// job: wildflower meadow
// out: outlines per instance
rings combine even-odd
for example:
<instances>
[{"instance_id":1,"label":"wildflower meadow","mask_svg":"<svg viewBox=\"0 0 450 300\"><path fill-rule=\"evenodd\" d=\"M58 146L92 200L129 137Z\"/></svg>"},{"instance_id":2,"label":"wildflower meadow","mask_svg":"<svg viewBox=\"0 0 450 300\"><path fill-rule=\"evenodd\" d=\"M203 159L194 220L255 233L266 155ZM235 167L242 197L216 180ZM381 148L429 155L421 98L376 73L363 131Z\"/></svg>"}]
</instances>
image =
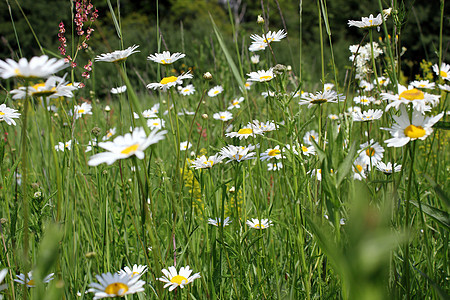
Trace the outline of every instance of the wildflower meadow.
<instances>
[{"instance_id":1,"label":"wildflower meadow","mask_svg":"<svg viewBox=\"0 0 450 300\"><path fill-rule=\"evenodd\" d=\"M2 6L0 30L7 28L7 38L2 35L0 77L0 299L333 299L450 299L449 235L449 96L450 89L449 20L444 0L429 4L390 0L352 2L359 15L336 12L331 0L289 1L154 1L145 4L152 13L146 16L130 9L131 1L89 0L57 1L44 25L38 27L28 2L8 0ZM433 14L432 32L426 32L427 25L414 27L411 20L421 21L424 14ZM178 16L186 14L179 22L167 22L169 7Z\"/></svg>"}]
</instances>

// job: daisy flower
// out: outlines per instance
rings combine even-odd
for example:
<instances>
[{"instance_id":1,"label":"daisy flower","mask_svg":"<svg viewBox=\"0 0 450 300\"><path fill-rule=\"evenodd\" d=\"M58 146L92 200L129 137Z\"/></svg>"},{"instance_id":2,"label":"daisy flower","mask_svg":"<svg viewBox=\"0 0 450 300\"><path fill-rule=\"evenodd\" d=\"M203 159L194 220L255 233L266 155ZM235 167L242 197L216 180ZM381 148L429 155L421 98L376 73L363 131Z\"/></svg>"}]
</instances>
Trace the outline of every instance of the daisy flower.
<instances>
[{"instance_id":1,"label":"daisy flower","mask_svg":"<svg viewBox=\"0 0 450 300\"><path fill-rule=\"evenodd\" d=\"M246 81L244 85L244 86L246 90L250 90L252 85L253 85L253 82L251 81Z\"/></svg>"},{"instance_id":2,"label":"daisy flower","mask_svg":"<svg viewBox=\"0 0 450 300\"><path fill-rule=\"evenodd\" d=\"M311 130L311 131L306 132L304 137L303 138L303 142L308 145L313 145L312 140L318 142L318 139L319 135L315 130Z\"/></svg>"},{"instance_id":3,"label":"daisy flower","mask_svg":"<svg viewBox=\"0 0 450 300\"><path fill-rule=\"evenodd\" d=\"M147 59L155 62L161 64L165 65L169 65L178 60L185 57L185 54L179 53L177 52L172 54L171 55L169 51L163 51L163 53L156 53L152 55L148 56L148 58Z\"/></svg>"},{"instance_id":4,"label":"daisy flower","mask_svg":"<svg viewBox=\"0 0 450 300\"><path fill-rule=\"evenodd\" d=\"M184 73L177 77L178 76L173 76L165 77L158 83L151 83L147 85L147 88L156 90L158 88L164 91L165 91L174 86L182 84L184 79L189 79L193 78L193 75L191 75L189 70L188 72Z\"/></svg>"},{"instance_id":5,"label":"daisy flower","mask_svg":"<svg viewBox=\"0 0 450 300\"><path fill-rule=\"evenodd\" d=\"M275 92L269 90L269 92L262 92L261 95L265 98L270 97L274 97L276 96Z\"/></svg>"},{"instance_id":6,"label":"daisy flower","mask_svg":"<svg viewBox=\"0 0 450 300\"><path fill-rule=\"evenodd\" d=\"M28 91L28 96L37 97L47 97L47 99L51 99L61 97L73 97L73 91L78 89L74 86L69 83L70 82L65 81L65 77L51 76L43 83L38 83L31 86L25 87L20 87L9 92L14 95L11 97L14 99L25 99Z\"/></svg>"},{"instance_id":7,"label":"daisy flower","mask_svg":"<svg viewBox=\"0 0 450 300\"><path fill-rule=\"evenodd\" d=\"M430 83L429 80L417 80L412 82L411 81L410 85L416 88L423 89L434 89L435 87L435 83L433 82Z\"/></svg>"},{"instance_id":8,"label":"daisy flower","mask_svg":"<svg viewBox=\"0 0 450 300\"><path fill-rule=\"evenodd\" d=\"M331 90L328 90L323 92L319 91L314 94L312 93L304 93L301 97L301 101L300 99L299 105L304 105L308 104L308 108L310 108L315 105L320 104L327 103L325 102L333 103L337 103L338 101L338 97L344 98L344 96L340 95L338 95L335 91Z\"/></svg>"},{"instance_id":9,"label":"daisy flower","mask_svg":"<svg viewBox=\"0 0 450 300\"><path fill-rule=\"evenodd\" d=\"M267 121L266 123L258 121L259 120L253 120L253 122L246 125L246 127L250 127L254 129L256 133L256 131L268 132L272 131L277 130L279 126L274 123L276 122L272 121Z\"/></svg>"},{"instance_id":10,"label":"daisy flower","mask_svg":"<svg viewBox=\"0 0 450 300\"><path fill-rule=\"evenodd\" d=\"M362 111L364 112L358 111L352 113L353 119L354 121L359 122L371 121L380 119L383 113L383 111L378 109L376 110L370 109L367 111Z\"/></svg>"},{"instance_id":11,"label":"daisy flower","mask_svg":"<svg viewBox=\"0 0 450 300\"><path fill-rule=\"evenodd\" d=\"M393 166L391 162L386 163L388 164L383 163L385 162L379 161L376 166L378 170L388 175L392 174L392 172L400 172L402 167L402 165L398 165L395 162Z\"/></svg>"},{"instance_id":12,"label":"daisy flower","mask_svg":"<svg viewBox=\"0 0 450 300\"><path fill-rule=\"evenodd\" d=\"M75 119L77 119L83 116L84 115L88 114L92 115L92 110L91 112L92 106L92 105L85 102L80 105L76 105L74 108L75 115Z\"/></svg>"},{"instance_id":13,"label":"daisy flower","mask_svg":"<svg viewBox=\"0 0 450 300\"><path fill-rule=\"evenodd\" d=\"M112 128L108 130L107 129L106 135L102 137L103 142L104 141L109 140L112 136L116 134L116 128L114 128L116 127Z\"/></svg>"},{"instance_id":14,"label":"daisy flower","mask_svg":"<svg viewBox=\"0 0 450 300\"><path fill-rule=\"evenodd\" d=\"M252 42L252 43L249 47L249 51L254 52L258 51L263 50L267 47L267 44L262 42Z\"/></svg>"},{"instance_id":15,"label":"daisy flower","mask_svg":"<svg viewBox=\"0 0 450 300\"><path fill-rule=\"evenodd\" d=\"M17 279L14 279L14 281L27 286L28 287L35 287L35 281L33 278L33 271L31 271L27 273L29 274L24 275L26 274L21 273L18 275L16 275ZM48 275L43 279L43 283L47 283L54 279L54 277L53 279L54 273L52 273Z\"/></svg>"},{"instance_id":16,"label":"daisy flower","mask_svg":"<svg viewBox=\"0 0 450 300\"><path fill-rule=\"evenodd\" d=\"M116 273L111 274L110 272L99 275L95 275L99 283L94 282L90 284L90 289L87 291L94 293L94 300L99 299L111 297L119 297L144 291L144 287L145 281L140 280L140 276L134 276L134 278L131 274L123 273L120 274Z\"/></svg>"},{"instance_id":17,"label":"daisy flower","mask_svg":"<svg viewBox=\"0 0 450 300\"><path fill-rule=\"evenodd\" d=\"M334 88L334 84L329 83L325 83L327 84L324 84L324 91L330 90Z\"/></svg>"},{"instance_id":18,"label":"daisy flower","mask_svg":"<svg viewBox=\"0 0 450 300\"><path fill-rule=\"evenodd\" d=\"M372 97L361 96L357 96L353 98L353 101L357 104L368 106L369 104L374 102L376 98Z\"/></svg>"},{"instance_id":19,"label":"daisy flower","mask_svg":"<svg viewBox=\"0 0 450 300\"><path fill-rule=\"evenodd\" d=\"M183 95L184 96L191 95L195 93L195 87L191 84L190 84L185 87L179 87L179 93Z\"/></svg>"},{"instance_id":20,"label":"daisy flower","mask_svg":"<svg viewBox=\"0 0 450 300\"><path fill-rule=\"evenodd\" d=\"M386 86L390 83L390 79L383 76L377 78L378 82L379 85L382 86ZM376 84L376 80L374 78L374 84ZM375 49L374 50L375 52Z\"/></svg>"},{"instance_id":21,"label":"daisy flower","mask_svg":"<svg viewBox=\"0 0 450 300\"><path fill-rule=\"evenodd\" d=\"M165 120L164 120L160 118L152 118L147 120L147 125L151 130L156 129L160 129L165 128Z\"/></svg>"},{"instance_id":22,"label":"daisy flower","mask_svg":"<svg viewBox=\"0 0 450 300\"><path fill-rule=\"evenodd\" d=\"M443 85L439 84L438 85L441 90L447 91L445 92L450 92L450 85L446 84Z\"/></svg>"},{"instance_id":23,"label":"daisy flower","mask_svg":"<svg viewBox=\"0 0 450 300\"><path fill-rule=\"evenodd\" d=\"M301 145L300 148L302 154L306 156L314 155L316 154L314 146L310 145L310 146Z\"/></svg>"},{"instance_id":24,"label":"daisy flower","mask_svg":"<svg viewBox=\"0 0 450 300\"><path fill-rule=\"evenodd\" d=\"M432 68L436 75L437 75L446 80L450 80L450 65L445 63L442 63L440 69L437 64L433 65L433 67ZM1 64L0 66L0 73L1 71Z\"/></svg>"},{"instance_id":25,"label":"daisy flower","mask_svg":"<svg viewBox=\"0 0 450 300\"><path fill-rule=\"evenodd\" d=\"M134 45L124 50L117 50L111 53L102 54L97 56L94 61L113 62L120 62L125 60L131 55L135 53L140 52L139 50L135 50L140 46L138 45Z\"/></svg>"},{"instance_id":26,"label":"daisy flower","mask_svg":"<svg viewBox=\"0 0 450 300\"><path fill-rule=\"evenodd\" d=\"M251 43L254 44L262 44L266 46L270 43L273 42L278 42L280 41L287 36L287 33L283 29L280 30L276 32L269 31L267 34L262 34L264 35L260 36L256 34L252 34L250 37L254 42Z\"/></svg>"},{"instance_id":27,"label":"daisy flower","mask_svg":"<svg viewBox=\"0 0 450 300\"><path fill-rule=\"evenodd\" d=\"M215 113L213 116L214 119L223 121L224 122L232 119L233 118L232 113L228 112L229 111L225 111L223 112Z\"/></svg>"},{"instance_id":28,"label":"daisy flower","mask_svg":"<svg viewBox=\"0 0 450 300\"><path fill-rule=\"evenodd\" d=\"M214 218L216 219L209 218L208 220L208 224L218 227L221 226L222 222L221 223L221 218ZM232 222L229 217L224 218L223 227L228 226Z\"/></svg>"},{"instance_id":29,"label":"daisy flower","mask_svg":"<svg viewBox=\"0 0 450 300\"><path fill-rule=\"evenodd\" d=\"M1 284L6 276L8 271L7 269L4 269L0 271L0 291L7 289L7 285L5 284ZM0 299L2 299L2 297L0 294Z\"/></svg>"},{"instance_id":30,"label":"daisy flower","mask_svg":"<svg viewBox=\"0 0 450 300\"><path fill-rule=\"evenodd\" d=\"M359 84L359 87L365 91L368 92L372 91L374 89L375 85L371 83L364 80L361 80Z\"/></svg>"},{"instance_id":31,"label":"daisy flower","mask_svg":"<svg viewBox=\"0 0 450 300\"><path fill-rule=\"evenodd\" d=\"M275 76L273 73L273 68L268 69L270 70L264 71L266 70L261 70L254 72L249 73L246 75L250 77L247 81L264 82L269 81L273 79Z\"/></svg>"},{"instance_id":32,"label":"daisy flower","mask_svg":"<svg viewBox=\"0 0 450 300\"><path fill-rule=\"evenodd\" d=\"M433 131L432 126L440 120L444 116L444 111L433 117L426 117L418 111L414 110L412 114L412 121L409 120L408 113L403 105L400 110L401 110L401 115L399 116L394 115L393 117L396 122L391 128L381 128L389 131L392 136L392 138L385 141L388 147L401 147L405 145L409 142L418 139L423 140L430 135Z\"/></svg>"},{"instance_id":33,"label":"daisy flower","mask_svg":"<svg viewBox=\"0 0 450 300\"><path fill-rule=\"evenodd\" d=\"M239 97L241 98L236 98L231 101L231 105L226 109L230 110L234 108L240 108L240 105L238 105L244 101L244 97Z\"/></svg>"},{"instance_id":34,"label":"daisy flower","mask_svg":"<svg viewBox=\"0 0 450 300\"><path fill-rule=\"evenodd\" d=\"M370 140L370 144L369 146L369 142L364 143L360 145L359 156L364 164L369 165L376 165L382 159L384 154L383 154L385 150L380 146L378 142L376 142L372 139Z\"/></svg>"},{"instance_id":35,"label":"daisy flower","mask_svg":"<svg viewBox=\"0 0 450 300\"><path fill-rule=\"evenodd\" d=\"M349 20L348 23L349 27L354 26L360 28L370 28L377 27L378 31L380 30L380 25L382 24L383 20L382 16L383 15L379 14L374 18L372 14L368 17L362 17L362 20L360 21Z\"/></svg>"},{"instance_id":36,"label":"daisy flower","mask_svg":"<svg viewBox=\"0 0 450 300\"><path fill-rule=\"evenodd\" d=\"M328 117L329 119L334 120L339 120L339 116L335 114L329 114Z\"/></svg>"},{"instance_id":37,"label":"daisy flower","mask_svg":"<svg viewBox=\"0 0 450 300\"><path fill-rule=\"evenodd\" d=\"M161 281L166 283L163 288L169 287L169 291L171 291L178 287L184 288L184 284L185 285L194 281L195 279L200 278L200 273L196 273L192 276L190 276L192 272L189 266L181 267L179 274L174 266L172 266L167 269L162 269L163 277L157 279Z\"/></svg>"},{"instance_id":38,"label":"daisy flower","mask_svg":"<svg viewBox=\"0 0 450 300\"><path fill-rule=\"evenodd\" d=\"M359 156L355 161L353 167L353 175L354 173L353 179L362 181L361 180L366 178L367 177L365 171L367 166Z\"/></svg>"},{"instance_id":39,"label":"daisy flower","mask_svg":"<svg viewBox=\"0 0 450 300\"><path fill-rule=\"evenodd\" d=\"M254 156L256 152L251 152L250 148L246 147L241 147L232 145L228 145L228 146L222 148L220 152L223 158L228 158L229 160L227 163L234 161L240 162L246 160L253 159L257 158Z\"/></svg>"},{"instance_id":40,"label":"daisy flower","mask_svg":"<svg viewBox=\"0 0 450 300\"><path fill-rule=\"evenodd\" d=\"M119 94L124 93L127 89L126 85L122 86L116 88L113 88L110 90L112 94Z\"/></svg>"},{"instance_id":41,"label":"daisy flower","mask_svg":"<svg viewBox=\"0 0 450 300\"><path fill-rule=\"evenodd\" d=\"M251 62L254 64L258 64L260 61L260 56L258 55L252 55L250 58Z\"/></svg>"},{"instance_id":42,"label":"daisy flower","mask_svg":"<svg viewBox=\"0 0 450 300\"><path fill-rule=\"evenodd\" d=\"M64 152L65 150L66 149L70 151L71 149L72 144L72 140L68 140L70 141L64 142L66 143L60 142L56 145L54 146L56 151L59 151Z\"/></svg>"},{"instance_id":43,"label":"daisy flower","mask_svg":"<svg viewBox=\"0 0 450 300\"><path fill-rule=\"evenodd\" d=\"M282 162L277 162L279 163L268 163L267 166L267 170L270 171L279 171L282 167L283 169L283 165Z\"/></svg>"},{"instance_id":44,"label":"daisy flower","mask_svg":"<svg viewBox=\"0 0 450 300\"><path fill-rule=\"evenodd\" d=\"M218 85L212 88L208 91L208 96L210 97L214 97L223 92L223 90L224 90L222 86Z\"/></svg>"},{"instance_id":45,"label":"daisy flower","mask_svg":"<svg viewBox=\"0 0 450 300\"><path fill-rule=\"evenodd\" d=\"M282 156L281 152L280 147L278 144L275 148L270 148L265 151L266 152L261 153L260 157L261 161L268 160L274 158L278 159L285 158L285 156Z\"/></svg>"},{"instance_id":46,"label":"daisy flower","mask_svg":"<svg viewBox=\"0 0 450 300\"><path fill-rule=\"evenodd\" d=\"M252 218L251 220L247 220L246 223L246 224L252 228L257 229L265 229L273 225L271 221L267 219L263 219L259 220L259 219Z\"/></svg>"},{"instance_id":47,"label":"daisy flower","mask_svg":"<svg viewBox=\"0 0 450 300\"><path fill-rule=\"evenodd\" d=\"M423 114L427 111L431 111L431 107L427 104L434 106L439 102L440 95L433 95L422 91L417 89L412 86L406 87L398 84L398 94L394 95L387 93L381 93L382 98L390 102L386 107L386 112L392 107L398 110L401 104L407 105L411 103L413 105L413 109L418 111Z\"/></svg>"},{"instance_id":48,"label":"daisy flower","mask_svg":"<svg viewBox=\"0 0 450 300\"><path fill-rule=\"evenodd\" d=\"M252 126L246 126L248 127L241 128L239 131L235 132L226 133L225 136L230 137L232 138L237 137L241 140L244 138L246 139L251 136L254 137L259 134L260 135L264 134L262 133L264 132L260 129L255 128Z\"/></svg>"},{"instance_id":49,"label":"daisy flower","mask_svg":"<svg viewBox=\"0 0 450 300\"><path fill-rule=\"evenodd\" d=\"M184 151L189 149L193 146L192 145L189 141L189 143L186 141L182 142L180 144L180 151Z\"/></svg>"},{"instance_id":50,"label":"daisy flower","mask_svg":"<svg viewBox=\"0 0 450 300\"><path fill-rule=\"evenodd\" d=\"M20 118L19 117L21 114L17 112L17 110L8 107L4 104L1 104L0 107L0 122L3 121L4 121L9 125L16 125L16 122L12 119L16 118Z\"/></svg>"},{"instance_id":51,"label":"daisy flower","mask_svg":"<svg viewBox=\"0 0 450 300\"><path fill-rule=\"evenodd\" d=\"M7 58L6 61L0 60L0 77L7 79L11 77L30 78L46 78L55 73L69 66L65 63L64 59L49 58L49 57L45 55L37 57L33 57L29 62L26 58L22 58L17 62L11 59Z\"/></svg>"},{"instance_id":52,"label":"daisy flower","mask_svg":"<svg viewBox=\"0 0 450 300\"><path fill-rule=\"evenodd\" d=\"M125 269L118 271L118 273L119 275L124 274L130 275L132 279L135 276L140 277L145 273L147 272L148 268L146 265L140 265L134 264L132 268L131 268L127 266L123 268Z\"/></svg>"},{"instance_id":53,"label":"daisy flower","mask_svg":"<svg viewBox=\"0 0 450 300\"><path fill-rule=\"evenodd\" d=\"M191 161L191 167L195 167L193 168L198 169L210 168L219 163L223 160L223 158L220 154L216 154L207 158L204 154L200 157L195 159L196 160Z\"/></svg>"},{"instance_id":54,"label":"daisy flower","mask_svg":"<svg viewBox=\"0 0 450 300\"><path fill-rule=\"evenodd\" d=\"M89 166L96 166L102 163L106 163L110 165L119 159L124 159L134 155L139 159L143 159L145 155L144 152L147 147L164 139L167 131L163 131L153 130L147 138L144 128L137 127L132 133L128 133L123 136L118 136L112 141L104 142L100 142L98 146L108 151L106 152L98 153L91 157L88 163Z\"/></svg>"}]
</instances>

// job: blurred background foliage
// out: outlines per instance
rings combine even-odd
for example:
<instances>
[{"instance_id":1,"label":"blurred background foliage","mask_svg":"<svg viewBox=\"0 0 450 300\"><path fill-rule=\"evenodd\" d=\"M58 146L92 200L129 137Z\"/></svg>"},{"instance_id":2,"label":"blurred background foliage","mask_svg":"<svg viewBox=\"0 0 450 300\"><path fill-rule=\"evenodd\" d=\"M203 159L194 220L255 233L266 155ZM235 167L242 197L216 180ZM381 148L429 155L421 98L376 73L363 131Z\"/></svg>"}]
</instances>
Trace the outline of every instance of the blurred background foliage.
<instances>
[{"instance_id":1,"label":"blurred background foliage","mask_svg":"<svg viewBox=\"0 0 450 300\"><path fill-rule=\"evenodd\" d=\"M249 64L249 58L246 50L251 41L249 37L252 33L261 33L261 29L256 22L257 15L263 14L262 7L263 3L267 29L274 31L284 28L288 31L288 42L273 44L278 63L290 65L298 75L300 66L300 28L302 28L302 69L303 80L319 81L320 75L320 54L319 23L317 1L303 1L300 20L300 1L284 0L233 0L229 1L187 0L151 1L113 0L112 4L117 15L119 5L124 47L139 43L141 54L131 57L129 64L134 70L137 77L146 82L158 80L154 67L142 58L158 51L157 30L157 10L159 14L159 21L161 37L161 50L186 53L185 68L192 67L195 72L214 71L223 62L219 59L222 54L215 38L209 15L211 14L227 42L230 52L235 53L232 38L236 38L241 49L243 64ZM28 20L43 48L50 53L58 54L58 23L64 21L69 48L71 44L71 2L58 0L37 1L29 0L0 0L0 58L10 57L17 58L20 54L13 26L14 22L23 57L29 57L40 54L40 50L24 15ZM415 74L420 73L420 63L424 58L436 64L439 35L439 1L423 1L405 0L400 3L403 8L400 12L402 26L400 34L401 45L408 49L403 58L403 70L407 78L413 79ZM335 59L339 72L339 81L343 82L345 75L345 68L349 66L349 45L359 43L364 35L364 31L357 28L349 28L347 24L349 19L357 20L372 13L376 15L379 10L378 1L334 0L326 3L330 22ZM95 31L89 44L90 48L83 54L82 61L78 63L78 68L82 68L85 62L99 54L119 49L121 45L115 29L107 2L93 0L92 4L99 10L99 18L94 25ZM449 62L446 56L450 40L448 33L444 29L444 61ZM324 29L325 59L330 60L330 53L326 34ZM232 26L230 22L229 10L233 16L233 21L237 30L237 36L233 36ZM97 74L97 80L101 86L110 87L111 83L98 80L102 74ZM444 28L448 28L450 15L444 14ZM330 81L334 78L331 70L328 66L326 79ZM388 8L390 1L383 0L383 8ZM19 9L18 2L24 12Z\"/></svg>"}]
</instances>

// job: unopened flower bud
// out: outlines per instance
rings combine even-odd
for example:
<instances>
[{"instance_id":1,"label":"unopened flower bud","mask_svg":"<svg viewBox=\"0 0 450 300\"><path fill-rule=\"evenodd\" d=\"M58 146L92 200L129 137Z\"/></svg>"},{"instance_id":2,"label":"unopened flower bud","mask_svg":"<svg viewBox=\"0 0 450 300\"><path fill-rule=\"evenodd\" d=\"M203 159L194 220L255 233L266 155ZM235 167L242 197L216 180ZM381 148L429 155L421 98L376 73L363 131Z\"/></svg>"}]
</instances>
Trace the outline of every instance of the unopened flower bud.
<instances>
[{"instance_id":1,"label":"unopened flower bud","mask_svg":"<svg viewBox=\"0 0 450 300\"><path fill-rule=\"evenodd\" d=\"M207 72L203 74L203 78L206 80L211 80L213 77L211 73L209 72Z\"/></svg>"},{"instance_id":2,"label":"unopened flower bud","mask_svg":"<svg viewBox=\"0 0 450 300\"><path fill-rule=\"evenodd\" d=\"M104 112L108 112L111 111L111 107L108 105L106 105L104 109L106 111Z\"/></svg>"},{"instance_id":3,"label":"unopened flower bud","mask_svg":"<svg viewBox=\"0 0 450 300\"><path fill-rule=\"evenodd\" d=\"M38 191L34 193L34 198L37 199L41 198L42 196L42 192Z\"/></svg>"},{"instance_id":4,"label":"unopened flower bud","mask_svg":"<svg viewBox=\"0 0 450 300\"><path fill-rule=\"evenodd\" d=\"M208 120L208 115L206 114L202 114L201 117L206 120L207 118Z\"/></svg>"},{"instance_id":5,"label":"unopened flower bud","mask_svg":"<svg viewBox=\"0 0 450 300\"><path fill-rule=\"evenodd\" d=\"M260 24L264 24L264 22L265 22L263 17L260 15L258 15L257 19L257 23Z\"/></svg>"},{"instance_id":6,"label":"unopened flower bud","mask_svg":"<svg viewBox=\"0 0 450 300\"><path fill-rule=\"evenodd\" d=\"M85 252L85 257L89 259L91 259L95 257L96 256L96 252L87 252L86 254Z\"/></svg>"},{"instance_id":7,"label":"unopened flower bud","mask_svg":"<svg viewBox=\"0 0 450 300\"><path fill-rule=\"evenodd\" d=\"M235 191L235 187L233 186L229 189L229 193L234 193Z\"/></svg>"},{"instance_id":8,"label":"unopened flower bud","mask_svg":"<svg viewBox=\"0 0 450 300\"><path fill-rule=\"evenodd\" d=\"M97 127L92 128L91 132L94 136L98 137L100 135L101 131L101 130L100 128L96 126Z\"/></svg>"}]
</instances>

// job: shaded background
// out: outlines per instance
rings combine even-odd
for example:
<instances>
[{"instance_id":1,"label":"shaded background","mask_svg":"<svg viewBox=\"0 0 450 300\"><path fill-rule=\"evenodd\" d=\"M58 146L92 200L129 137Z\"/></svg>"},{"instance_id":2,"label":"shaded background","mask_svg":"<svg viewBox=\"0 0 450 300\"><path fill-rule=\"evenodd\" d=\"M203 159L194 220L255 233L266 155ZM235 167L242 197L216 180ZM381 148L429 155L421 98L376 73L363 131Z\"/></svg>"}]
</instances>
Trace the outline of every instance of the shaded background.
<instances>
[{"instance_id":1,"label":"shaded background","mask_svg":"<svg viewBox=\"0 0 450 300\"><path fill-rule=\"evenodd\" d=\"M161 36L161 50L179 51L187 54L186 63L177 72L192 67L194 72L213 71L221 69L225 61L218 59L222 54L213 32L209 16L210 12L229 46L231 53L235 53L233 38L237 38L242 51L247 48L251 41L249 37L251 33L261 33L261 29L256 23L257 16L262 13L261 1L232 0L229 8L226 0L213 1L201 0L179 0L159 1L159 10L156 1L143 1L121 0L119 3L125 48L134 44L139 44L141 53L130 58L129 64L134 71L134 75L142 81L150 82L156 80L156 73L153 65L146 61L146 56L158 51L156 28L158 10ZM404 0L402 11L398 12L402 16L401 45L406 47L408 51L404 54L402 67L406 77L413 79L415 73L420 72L419 63L423 58L436 64L439 38L440 16L440 1L416 1ZM343 81L343 73L349 65L349 45L359 43L364 34L364 30L347 26L348 19L357 20L372 13L376 14L379 10L377 1L334 0L326 2L330 22L335 58L339 73L339 80ZM47 51L58 54L58 23L63 20L67 30L66 35L70 48L71 42L71 2L58 0L37 1L33 0L17 0L22 8L43 47ZM288 40L272 44L279 63L292 65L294 71L298 74L300 66L300 26L299 1L279 0L264 1L264 9L269 18L266 22L269 30L275 31L286 27L288 34ZM29 27L15 0L0 1L0 58L10 57L17 58L19 54L12 19L14 23L22 51L22 55L26 57L40 55L40 51ZM302 26L303 58L302 56L303 79L314 81L320 79L320 50L317 1L303 1ZM99 54L120 48L120 42L116 33L109 9L106 1L91 1L99 11L99 17L94 26L95 31L89 44L90 48L81 55L78 65L81 75L83 63ZM444 19L443 61L450 62L446 54L449 46L449 16L446 9ZM327 37L324 30L325 54L327 65L327 80L333 80ZM231 12L237 29L237 36L233 37L228 8ZM111 83L102 80L103 76L97 75L97 81L106 86ZM244 63L248 62L248 53L241 51ZM118 1L112 1L116 14ZM388 1L383 1L383 8L389 7ZM257 52L263 57L264 52ZM382 35L377 33L375 39ZM387 22L392 27L392 21Z\"/></svg>"}]
</instances>

